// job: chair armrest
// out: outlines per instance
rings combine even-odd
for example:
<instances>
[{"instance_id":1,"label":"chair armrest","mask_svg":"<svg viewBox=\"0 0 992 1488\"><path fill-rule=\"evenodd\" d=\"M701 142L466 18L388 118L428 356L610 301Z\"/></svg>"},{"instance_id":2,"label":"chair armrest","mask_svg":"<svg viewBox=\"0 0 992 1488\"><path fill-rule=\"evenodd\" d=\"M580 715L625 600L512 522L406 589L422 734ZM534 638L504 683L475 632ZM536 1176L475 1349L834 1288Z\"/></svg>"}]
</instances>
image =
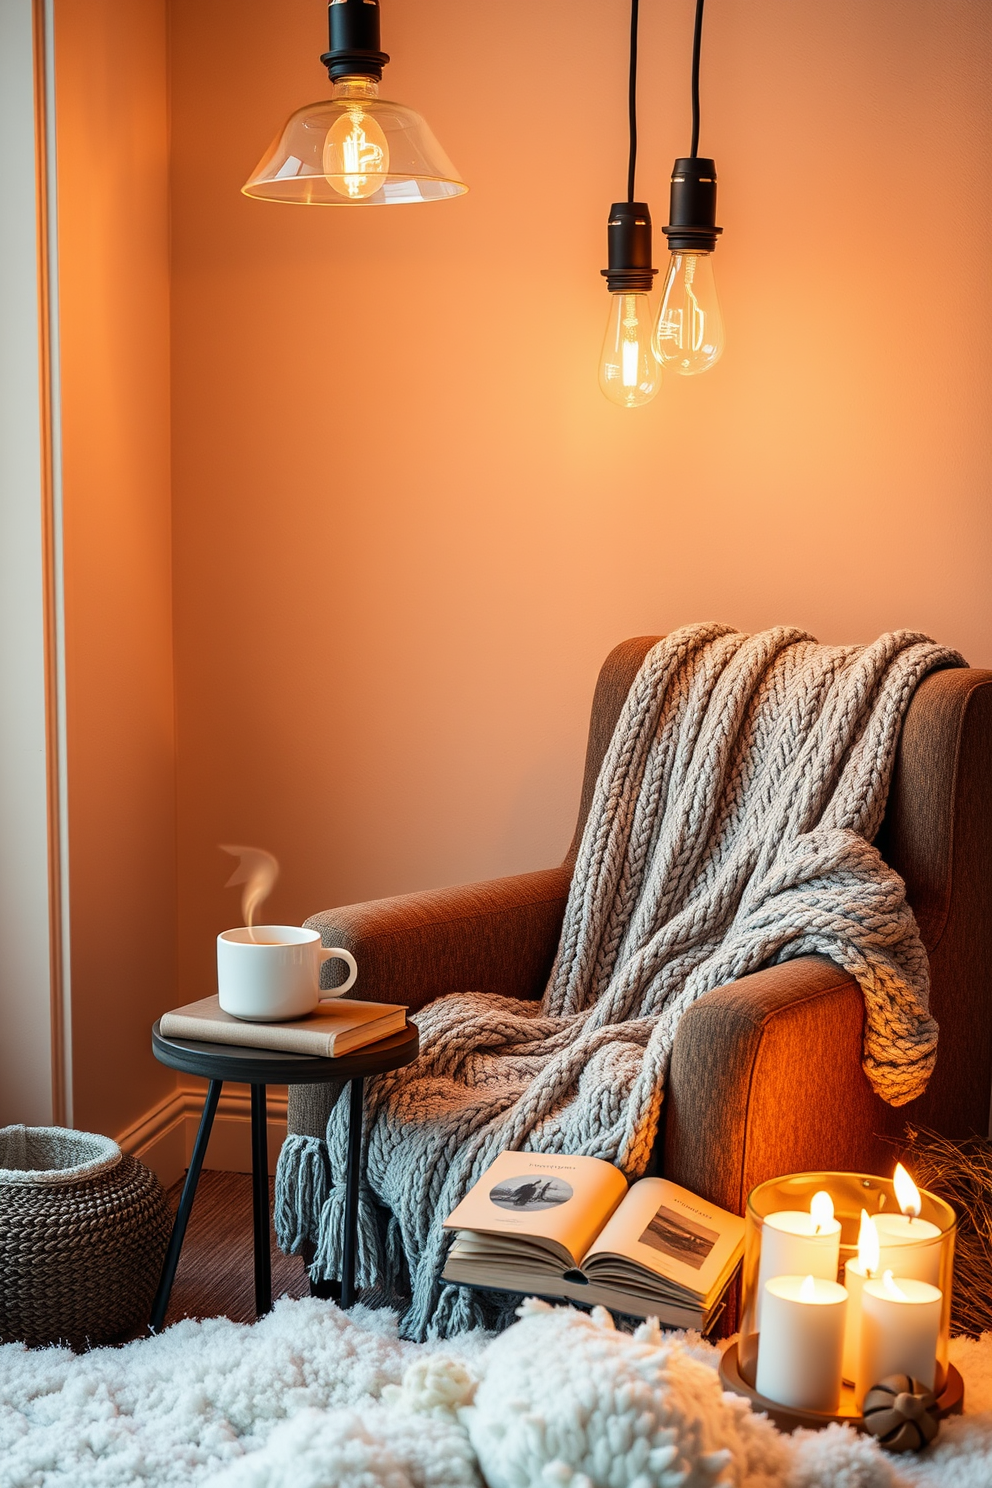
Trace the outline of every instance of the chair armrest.
<instances>
[{"instance_id":1,"label":"chair armrest","mask_svg":"<svg viewBox=\"0 0 992 1488\"><path fill-rule=\"evenodd\" d=\"M925 1094L903 1108L903 1118L957 1139L988 1131L992 1069L992 848L992 671L956 668L930 674L917 688L903 724L885 820L875 842L885 859L903 879L931 965L930 1009L940 1028L937 1063Z\"/></svg>"},{"instance_id":2,"label":"chair armrest","mask_svg":"<svg viewBox=\"0 0 992 1488\"><path fill-rule=\"evenodd\" d=\"M876 1097L861 1067L864 1006L858 983L824 957L802 957L771 967L706 993L684 1013L676 1034L665 1103L663 1173L672 1180L740 1215L751 1188L773 1176L818 1169L871 1172L891 1169L894 1155L883 1139L900 1133L904 1117Z\"/></svg>"},{"instance_id":3,"label":"chair armrest","mask_svg":"<svg viewBox=\"0 0 992 1488\"><path fill-rule=\"evenodd\" d=\"M340 946L352 952L360 968L354 996L367 1000L405 1003L413 1012L443 993L473 990L531 999L542 995L556 951L571 877L569 868L562 867L511 877L355 904L329 910L307 919L306 927L320 930L324 946ZM346 979L341 961L326 963L321 984L331 988Z\"/></svg>"}]
</instances>

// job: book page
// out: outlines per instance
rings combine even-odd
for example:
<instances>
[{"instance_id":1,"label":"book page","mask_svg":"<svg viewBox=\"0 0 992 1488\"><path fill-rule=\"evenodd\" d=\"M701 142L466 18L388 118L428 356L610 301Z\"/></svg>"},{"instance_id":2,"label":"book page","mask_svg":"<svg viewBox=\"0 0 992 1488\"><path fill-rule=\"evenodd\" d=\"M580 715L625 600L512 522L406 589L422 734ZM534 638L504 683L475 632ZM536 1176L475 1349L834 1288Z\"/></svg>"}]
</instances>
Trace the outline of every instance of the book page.
<instances>
[{"instance_id":1,"label":"book page","mask_svg":"<svg viewBox=\"0 0 992 1488\"><path fill-rule=\"evenodd\" d=\"M558 1244L577 1262L627 1191L626 1179L613 1165L591 1157L509 1152L500 1154L445 1222L445 1227L482 1233L544 1237Z\"/></svg>"},{"instance_id":2,"label":"book page","mask_svg":"<svg viewBox=\"0 0 992 1488\"><path fill-rule=\"evenodd\" d=\"M623 1256L650 1272L664 1277L689 1292L705 1299L717 1286L743 1246L744 1221L665 1179L645 1178L635 1183L582 1259L585 1270L596 1257L604 1257L592 1270L608 1269L607 1254Z\"/></svg>"}]
</instances>

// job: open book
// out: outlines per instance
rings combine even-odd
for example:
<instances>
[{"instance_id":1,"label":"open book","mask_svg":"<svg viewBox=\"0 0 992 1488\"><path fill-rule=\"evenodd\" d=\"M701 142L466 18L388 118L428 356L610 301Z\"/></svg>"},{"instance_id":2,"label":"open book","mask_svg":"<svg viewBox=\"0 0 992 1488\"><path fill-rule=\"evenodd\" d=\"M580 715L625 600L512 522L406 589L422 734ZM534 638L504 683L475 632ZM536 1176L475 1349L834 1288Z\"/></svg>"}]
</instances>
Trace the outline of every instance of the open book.
<instances>
[{"instance_id":1,"label":"open book","mask_svg":"<svg viewBox=\"0 0 992 1488\"><path fill-rule=\"evenodd\" d=\"M644 1178L629 1186L621 1173L609 1163L591 1157L511 1152L500 1154L445 1222L445 1228L458 1231L442 1275L449 1282L601 1305L633 1316L654 1316L670 1327L707 1329L715 1317L743 1250L744 1221L663 1178Z\"/></svg>"}]
</instances>

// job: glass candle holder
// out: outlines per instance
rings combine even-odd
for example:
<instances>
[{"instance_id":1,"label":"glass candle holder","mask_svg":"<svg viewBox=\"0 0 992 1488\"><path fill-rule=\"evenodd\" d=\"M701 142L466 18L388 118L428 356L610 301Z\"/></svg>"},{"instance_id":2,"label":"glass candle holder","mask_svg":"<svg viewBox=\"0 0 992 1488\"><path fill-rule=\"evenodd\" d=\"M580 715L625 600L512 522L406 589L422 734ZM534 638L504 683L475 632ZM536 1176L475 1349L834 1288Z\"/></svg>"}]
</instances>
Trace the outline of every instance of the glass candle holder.
<instances>
[{"instance_id":1,"label":"glass candle holder","mask_svg":"<svg viewBox=\"0 0 992 1488\"><path fill-rule=\"evenodd\" d=\"M841 1226L838 1275L836 1279L845 1283L845 1262L857 1259L861 1211L877 1220L881 1216L900 1216L893 1180L872 1175L846 1172L812 1172L784 1176L759 1185L749 1194L745 1215L745 1245L742 1276L742 1306L738 1360L739 1373L748 1386L755 1386L760 1327L759 1282L762 1234L765 1221L771 1214L810 1210L812 1197L824 1189L833 1200L834 1214ZM947 1380L954 1247L956 1231L956 1214L947 1202L928 1191L920 1190L920 1220L926 1223L925 1255L916 1256L917 1267L942 1293L937 1350L935 1393L939 1396ZM860 1415L853 1389L844 1387L839 1415ZM905 1256L905 1247L900 1245L899 1256ZM889 1238L883 1233L883 1246Z\"/></svg>"}]
</instances>

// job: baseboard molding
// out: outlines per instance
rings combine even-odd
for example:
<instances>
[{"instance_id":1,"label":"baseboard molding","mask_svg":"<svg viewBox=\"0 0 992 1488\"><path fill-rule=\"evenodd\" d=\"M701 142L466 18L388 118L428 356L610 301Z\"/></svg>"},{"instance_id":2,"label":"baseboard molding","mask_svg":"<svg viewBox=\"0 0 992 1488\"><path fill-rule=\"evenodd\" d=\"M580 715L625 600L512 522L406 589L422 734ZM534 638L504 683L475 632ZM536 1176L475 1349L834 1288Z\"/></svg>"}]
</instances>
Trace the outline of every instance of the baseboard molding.
<instances>
[{"instance_id":1,"label":"baseboard molding","mask_svg":"<svg viewBox=\"0 0 992 1488\"><path fill-rule=\"evenodd\" d=\"M156 1173L166 1188L181 1177L189 1162L199 1122L205 1091L203 1084L180 1085L116 1138L122 1150L137 1157ZM250 1093L247 1087L231 1086L222 1090L205 1161L205 1167L226 1171L251 1172ZM279 1151L286 1135L287 1092L281 1088L269 1088L266 1093L269 1171L274 1173Z\"/></svg>"},{"instance_id":2,"label":"baseboard molding","mask_svg":"<svg viewBox=\"0 0 992 1488\"><path fill-rule=\"evenodd\" d=\"M187 1092L178 1088L162 1099L116 1139L123 1151L140 1159L158 1175L164 1186L168 1187L181 1176L187 1164L185 1131L187 1112Z\"/></svg>"}]
</instances>

